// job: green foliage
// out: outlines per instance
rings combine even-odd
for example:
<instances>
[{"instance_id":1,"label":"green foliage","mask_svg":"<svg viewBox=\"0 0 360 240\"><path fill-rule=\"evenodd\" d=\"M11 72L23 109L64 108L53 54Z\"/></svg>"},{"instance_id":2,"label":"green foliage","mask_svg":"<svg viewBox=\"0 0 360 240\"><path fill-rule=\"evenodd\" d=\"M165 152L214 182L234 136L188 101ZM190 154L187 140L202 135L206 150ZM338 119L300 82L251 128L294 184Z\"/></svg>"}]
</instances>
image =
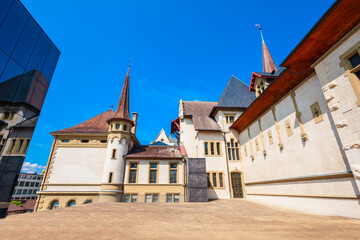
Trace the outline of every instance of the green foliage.
<instances>
[{"instance_id":1,"label":"green foliage","mask_svg":"<svg viewBox=\"0 0 360 240\"><path fill-rule=\"evenodd\" d=\"M21 201L12 201L10 202L20 207L22 207L23 206Z\"/></svg>"}]
</instances>

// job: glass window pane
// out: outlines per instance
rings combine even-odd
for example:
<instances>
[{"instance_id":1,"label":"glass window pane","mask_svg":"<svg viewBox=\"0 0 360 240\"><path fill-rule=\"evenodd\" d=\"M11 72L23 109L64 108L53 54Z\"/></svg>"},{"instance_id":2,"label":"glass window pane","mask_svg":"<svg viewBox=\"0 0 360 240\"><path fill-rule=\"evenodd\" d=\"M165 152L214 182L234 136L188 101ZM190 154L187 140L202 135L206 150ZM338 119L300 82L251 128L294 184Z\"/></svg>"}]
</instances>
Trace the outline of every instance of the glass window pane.
<instances>
[{"instance_id":1,"label":"glass window pane","mask_svg":"<svg viewBox=\"0 0 360 240\"><path fill-rule=\"evenodd\" d=\"M59 50L52 44L51 45L48 54L41 72L44 75L50 85L50 83L51 81L59 58L60 54Z\"/></svg>"},{"instance_id":2,"label":"glass window pane","mask_svg":"<svg viewBox=\"0 0 360 240\"><path fill-rule=\"evenodd\" d=\"M27 68L28 72L30 70L36 69L42 72L42 68L47 55L48 55L50 45L50 41L43 31L40 35L39 39L37 42L33 53L28 64Z\"/></svg>"},{"instance_id":3,"label":"glass window pane","mask_svg":"<svg viewBox=\"0 0 360 240\"><path fill-rule=\"evenodd\" d=\"M205 155L208 155L208 142L204 142L204 147L205 149L204 148Z\"/></svg>"},{"instance_id":4,"label":"glass window pane","mask_svg":"<svg viewBox=\"0 0 360 240\"><path fill-rule=\"evenodd\" d=\"M131 197L131 202L136 202L137 200L137 194L132 194Z\"/></svg>"},{"instance_id":5,"label":"glass window pane","mask_svg":"<svg viewBox=\"0 0 360 240\"><path fill-rule=\"evenodd\" d=\"M0 3L0 24L1 24L9 10L11 6L14 1L15 0L1 0Z\"/></svg>"},{"instance_id":6,"label":"glass window pane","mask_svg":"<svg viewBox=\"0 0 360 240\"><path fill-rule=\"evenodd\" d=\"M214 142L212 142L211 141L210 146L211 155L215 155L214 144Z\"/></svg>"},{"instance_id":7,"label":"glass window pane","mask_svg":"<svg viewBox=\"0 0 360 240\"><path fill-rule=\"evenodd\" d=\"M158 202L158 194L153 194L153 197L152 202Z\"/></svg>"},{"instance_id":8,"label":"glass window pane","mask_svg":"<svg viewBox=\"0 0 360 240\"><path fill-rule=\"evenodd\" d=\"M129 183L136 183L136 176L137 170L130 170Z\"/></svg>"},{"instance_id":9,"label":"glass window pane","mask_svg":"<svg viewBox=\"0 0 360 240\"><path fill-rule=\"evenodd\" d=\"M228 148L228 154L229 160L232 160L231 154L231 150L232 149Z\"/></svg>"},{"instance_id":10,"label":"glass window pane","mask_svg":"<svg viewBox=\"0 0 360 240\"><path fill-rule=\"evenodd\" d=\"M124 195L124 202L130 202L130 196L131 195L128 194Z\"/></svg>"},{"instance_id":11,"label":"glass window pane","mask_svg":"<svg viewBox=\"0 0 360 240\"><path fill-rule=\"evenodd\" d=\"M26 25L20 37L18 42L12 55L12 58L16 60L23 68L26 68L28 62L31 56L31 54L39 37L41 31L39 27L33 18L29 18L29 20Z\"/></svg>"},{"instance_id":12,"label":"glass window pane","mask_svg":"<svg viewBox=\"0 0 360 240\"><path fill-rule=\"evenodd\" d=\"M177 183L177 170L170 170L170 183Z\"/></svg>"},{"instance_id":13,"label":"glass window pane","mask_svg":"<svg viewBox=\"0 0 360 240\"><path fill-rule=\"evenodd\" d=\"M172 202L172 194L167 194L167 200L165 201L169 202Z\"/></svg>"},{"instance_id":14,"label":"glass window pane","mask_svg":"<svg viewBox=\"0 0 360 240\"><path fill-rule=\"evenodd\" d=\"M8 14L6 17L3 21L0 27L0 45L3 49L3 51L10 55L15 47L15 45L29 17L29 14L19 1L15 1L11 8L10 9Z\"/></svg>"},{"instance_id":15,"label":"glass window pane","mask_svg":"<svg viewBox=\"0 0 360 240\"><path fill-rule=\"evenodd\" d=\"M239 149L237 147L236 152L236 156L237 160L240 160L239 153Z\"/></svg>"},{"instance_id":16,"label":"glass window pane","mask_svg":"<svg viewBox=\"0 0 360 240\"><path fill-rule=\"evenodd\" d=\"M218 141L216 144L217 151L217 155L220 155L221 151L220 153L220 144Z\"/></svg>"},{"instance_id":17,"label":"glass window pane","mask_svg":"<svg viewBox=\"0 0 360 240\"><path fill-rule=\"evenodd\" d=\"M213 187L217 187L217 184L216 173L212 173L213 180L212 178L213 182Z\"/></svg>"},{"instance_id":18,"label":"glass window pane","mask_svg":"<svg viewBox=\"0 0 360 240\"><path fill-rule=\"evenodd\" d=\"M359 54L355 54L355 55L349 58L349 60L353 68L359 65L360 63L360 56Z\"/></svg>"},{"instance_id":19,"label":"glass window pane","mask_svg":"<svg viewBox=\"0 0 360 240\"><path fill-rule=\"evenodd\" d=\"M207 187L211 187L210 177L210 173L207 173Z\"/></svg>"},{"instance_id":20,"label":"glass window pane","mask_svg":"<svg viewBox=\"0 0 360 240\"><path fill-rule=\"evenodd\" d=\"M170 164L170 168L175 168L176 169L177 168L177 164Z\"/></svg>"},{"instance_id":21,"label":"glass window pane","mask_svg":"<svg viewBox=\"0 0 360 240\"><path fill-rule=\"evenodd\" d=\"M10 79L16 76L20 75L24 73L24 69L18 64L14 61L15 60L10 59L0 79L0 83L1 83ZM16 87L12 87L12 90L15 91L16 91ZM16 83L15 84L16 86Z\"/></svg>"},{"instance_id":22,"label":"glass window pane","mask_svg":"<svg viewBox=\"0 0 360 240\"><path fill-rule=\"evenodd\" d=\"M179 202L179 194L174 194L174 202Z\"/></svg>"},{"instance_id":23,"label":"glass window pane","mask_svg":"<svg viewBox=\"0 0 360 240\"><path fill-rule=\"evenodd\" d=\"M145 202L151 202L151 194L146 194L145 198Z\"/></svg>"},{"instance_id":24,"label":"glass window pane","mask_svg":"<svg viewBox=\"0 0 360 240\"><path fill-rule=\"evenodd\" d=\"M157 170L150 170L150 183L156 183L157 181L156 182L157 176Z\"/></svg>"},{"instance_id":25,"label":"glass window pane","mask_svg":"<svg viewBox=\"0 0 360 240\"><path fill-rule=\"evenodd\" d=\"M222 187L223 187L223 174L221 173L219 173L219 186Z\"/></svg>"},{"instance_id":26,"label":"glass window pane","mask_svg":"<svg viewBox=\"0 0 360 240\"><path fill-rule=\"evenodd\" d=\"M157 163L151 163L150 166L150 168L157 168Z\"/></svg>"}]
</instances>

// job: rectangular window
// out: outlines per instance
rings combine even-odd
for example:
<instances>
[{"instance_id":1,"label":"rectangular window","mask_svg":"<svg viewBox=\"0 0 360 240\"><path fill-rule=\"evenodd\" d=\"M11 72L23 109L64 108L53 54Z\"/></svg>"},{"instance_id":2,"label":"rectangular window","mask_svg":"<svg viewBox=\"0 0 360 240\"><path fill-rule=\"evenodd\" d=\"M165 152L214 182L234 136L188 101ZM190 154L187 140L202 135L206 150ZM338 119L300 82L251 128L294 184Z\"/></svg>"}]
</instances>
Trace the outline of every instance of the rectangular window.
<instances>
[{"instance_id":1,"label":"rectangular window","mask_svg":"<svg viewBox=\"0 0 360 240\"><path fill-rule=\"evenodd\" d=\"M35 182L31 182L30 185L30 187L33 187L35 184Z\"/></svg>"},{"instance_id":2,"label":"rectangular window","mask_svg":"<svg viewBox=\"0 0 360 240\"><path fill-rule=\"evenodd\" d=\"M170 183L177 183L177 170L178 164L170 163L170 167L169 176L170 179L169 180Z\"/></svg>"},{"instance_id":3,"label":"rectangular window","mask_svg":"<svg viewBox=\"0 0 360 240\"><path fill-rule=\"evenodd\" d=\"M158 164L156 163L150 163L149 181L149 183L157 183L157 174Z\"/></svg>"},{"instance_id":4,"label":"rectangular window","mask_svg":"<svg viewBox=\"0 0 360 240\"><path fill-rule=\"evenodd\" d=\"M2 152L2 151L4 148L6 139L3 138L3 135L0 135L0 156Z\"/></svg>"},{"instance_id":5,"label":"rectangular window","mask_svg":"<svg viewBox=\"0 0 360 240\"><path fill-rule=\"evenodd\" d=\"M27 191L29 190L25 189L24 189L22 193L23 194L27 194Z\"/></svg>"},{"instance_id":6,"label":"rectangular window","mask_svg":"<svg viewBox=\"0 0 360 240\"><path fill-rule=\"evenodd\" d=\"M213 187L217 187L217 180L216 173L212 173L212 181Z\"/></svg>"},{"instance_id":7,"label":"rectangular window","mask_svg":"<svg viewBox=\"0 0 360 240\"><path fill-rule=\"evenodd\" d=\"M145 202L151 202L152 196L151 194L146 194L145 197Z\"/></svg>"},{"instance_id":8,"label":"rectangular window","mask_svg":"<svg viewBox=\"0 0 360 240\"><path fill-rule=\"evenodd\" d=\"M108 183L112 183L113 177L113 172L109 172L108 181Z\"/></svg>"},{"instance_id":9,"label":"rectangular window","mask_svg":"<svg viewBox=\"0 0 360 240\"><path fill-rule=\"evenodd\" d=\"M221 187L222 189L223 185L223 174L221 173L219 173L219 187Z\"/></svg>"},{"instance_id":10,"label":"rectangular window","mask_svg":"<svg viewBox=\"0 0 360 240\"><path fill-rule=\"evenodd\" d=\"M24 186L24 182L22 180L19 184L19 186Z\"/></svg>"},{"instance_id":11,"label":"rectangular window","mask_svg":"<svg viewBox=\"0 0 360 240\"><path fill-rule=\"evenodd\" d=\"M239 158L241 158L240 154L239 145L234 139L231 139L230 142L227 143L228 152L228 156L229 160L242 160Z\"/></svg>"},{"instance_id":12,"label":"rectangular window","mask_svg":"<svg viewBox=\"0 0 360 240\"><path fill-rule=\"evenodd\" d=\"M110 158L115 159L116 159L116 149L112 149L112 157Z\"/></svg>"},{"instance_id":13,"label":"rectangular window","mask_svg":"<svg viewBox=\"0 0 360 240\"><path fill-rule=\"evenodd\" d=\"M130 194L126 194L122 196L124 196L124 202L130 202Z\"/></svg>"},{"instance_id":14,"label":"rectangular window","mask_svg":"<svg viewBox=\"0 0 360 240\"><path fill-rule=\"evenodd\" d=\"M21 194L22 189L21 191L21 189L17 189L16 195L17 194Z\"/></svg>"},{"instance_id":15,"label":"rectangular window","mask_svg":"<svg viewBox=\"0 0 360 240\"><path fill-rule=\"evenodd\" d=\"M207 173L207 185L209 189L211 187L210 174L211 173Z\"/></svg>"},{"instance_id":16,"label":"rectangular window","mask_svg":"<svg viewBox=\"0 0 360 240\"><path fill-rule=\"evenodd\" d=\"M35 187L38 187L39 186L39 182L36 182L35 185Z\"/></svg>"},{"instance_id":17,"label":"rectangular window","mask_svg":"<svg viewBox=\"0 0 360 240\"><path fill-rule=\"evenodd\" d=\"M19 144L16 150L17 153L21 151L20 150L24 142L24 140L22 139L20 139Z\"/></svg>"},{"instance_id":18,"label":"rectangular window","mask_svg":"<svg viewBox=\"0 0 360 240\"><path fill-rule=\"evenodd\" d=\"M129 176L129 183L136 183L137 175L137 170L138 164L136 163L130 163Z\"/></svg>"},{"instance_id":19,"label":"rectangular window","mask_svg":"<svg viewBox=\"0 0 360 240\"><path fill-rule=\"evenodd\" d=\"M137 202L137 194L132 194L131 197L131 202Z\"/></svg>"},{"instance_id":20,"label":"rectangular window","mask_svg":"<svg viewBox=\"0 0 360 240\"><path fill-rule=\"evenodd\" d=\"M235 119L235 115L225 115L225 119L227 124L229 124L233 123Z\"/></svg>"},{"instance_id":21,"label":"rectangular window","mask_svg":"<svg viewBox=\"0 0 360 240\"><path fill-rule=\"evenodd\" d=\"M30 182L25 182L25 186L28 187L30 184Z\"/></svg>"},{"instance_id":22,"label":"rectangular window","mask_svg":"<svg viewBox=\"0 0 360 240\"><path fill-rule=\"evenodd\" d=\"M221 156L221 142L208 141L204 141L204 155L207 156Z\"/></svg>"},{"instance_id":23,"label":"rectangular window","mask_svg":"<svg viewBox=\"0 0 360 240\"><path fill-rule=\"evenodd\" d=\"M207 182L208 188L223 188L225 187L224 182L224 176L223 172L208 172L207 175Z\"/></svg>"},{"instance_id":24,"label":"rectangular window","mask_svg":"<svg viewBox=\"0 0 360 240\"><path fill-rule=\"evenodd\" d=\"M158 199L159 195L157 194L153 194L152 198L152 202L158 202Z\"/></svg>"},{"instance_id":25,"label":"rectangular window","mask_svg":"<svg viewBox=\"0 0 360 240\"><path fill-rule=\"evenodd\" d=\"M179 202L180 195L178 194L174 194L174 200L175 204L177 202Z\"/></svg>"},{"instance_id":26,"label":"rectangular window","mask_svg":"<svg viewBox=\"0 0 360 240\"><path fill-rule=\"evenodd\" d=\"M173 194L167 194L167 199L166 197L167 201L166 199L167 202L172 202L173 198Z\"/></svg>"}]
</instances>

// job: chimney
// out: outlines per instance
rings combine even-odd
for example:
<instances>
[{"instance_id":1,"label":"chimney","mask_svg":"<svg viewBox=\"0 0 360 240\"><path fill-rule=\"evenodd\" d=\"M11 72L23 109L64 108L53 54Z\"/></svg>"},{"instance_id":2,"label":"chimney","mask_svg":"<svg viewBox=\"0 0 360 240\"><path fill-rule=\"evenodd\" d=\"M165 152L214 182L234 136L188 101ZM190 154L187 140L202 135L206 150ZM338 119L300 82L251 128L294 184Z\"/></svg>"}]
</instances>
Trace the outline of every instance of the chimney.
<instances>
[{"instance_id":1,"label":"chimney","mask_svg":"<svg viewBox=\"0 0 360 240\"><path fill-rule=\"evenodd\" d=\"M132 132L135 136L136 134L137 122L138 114L137 112L132 112L132 121L133 121L135 125L134 126L131 130L131 134Z\"/></svg>"}]
</instances>

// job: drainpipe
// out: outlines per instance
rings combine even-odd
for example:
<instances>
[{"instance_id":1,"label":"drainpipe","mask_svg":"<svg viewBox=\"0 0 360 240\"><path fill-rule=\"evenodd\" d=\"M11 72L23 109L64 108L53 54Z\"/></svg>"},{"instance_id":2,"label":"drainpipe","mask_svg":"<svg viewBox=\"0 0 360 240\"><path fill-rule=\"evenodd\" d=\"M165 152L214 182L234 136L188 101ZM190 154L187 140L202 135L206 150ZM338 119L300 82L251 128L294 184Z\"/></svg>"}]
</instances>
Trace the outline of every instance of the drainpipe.
<instances>
[{"instance_id":1,"label":"drainpipe","mask_svg":"<svg viewBox=\"0 0 360 240\"><path fill-rule=\"evenodd\" d=\"M232 194L230 181L230 175L229 168L228 155L226 141L225 132L221 131L221 133L224 139L225 152L226 158L227 169L228 177L228 182L229 190L230 198L232 198Z\"/></svg>"}]
</instances>

